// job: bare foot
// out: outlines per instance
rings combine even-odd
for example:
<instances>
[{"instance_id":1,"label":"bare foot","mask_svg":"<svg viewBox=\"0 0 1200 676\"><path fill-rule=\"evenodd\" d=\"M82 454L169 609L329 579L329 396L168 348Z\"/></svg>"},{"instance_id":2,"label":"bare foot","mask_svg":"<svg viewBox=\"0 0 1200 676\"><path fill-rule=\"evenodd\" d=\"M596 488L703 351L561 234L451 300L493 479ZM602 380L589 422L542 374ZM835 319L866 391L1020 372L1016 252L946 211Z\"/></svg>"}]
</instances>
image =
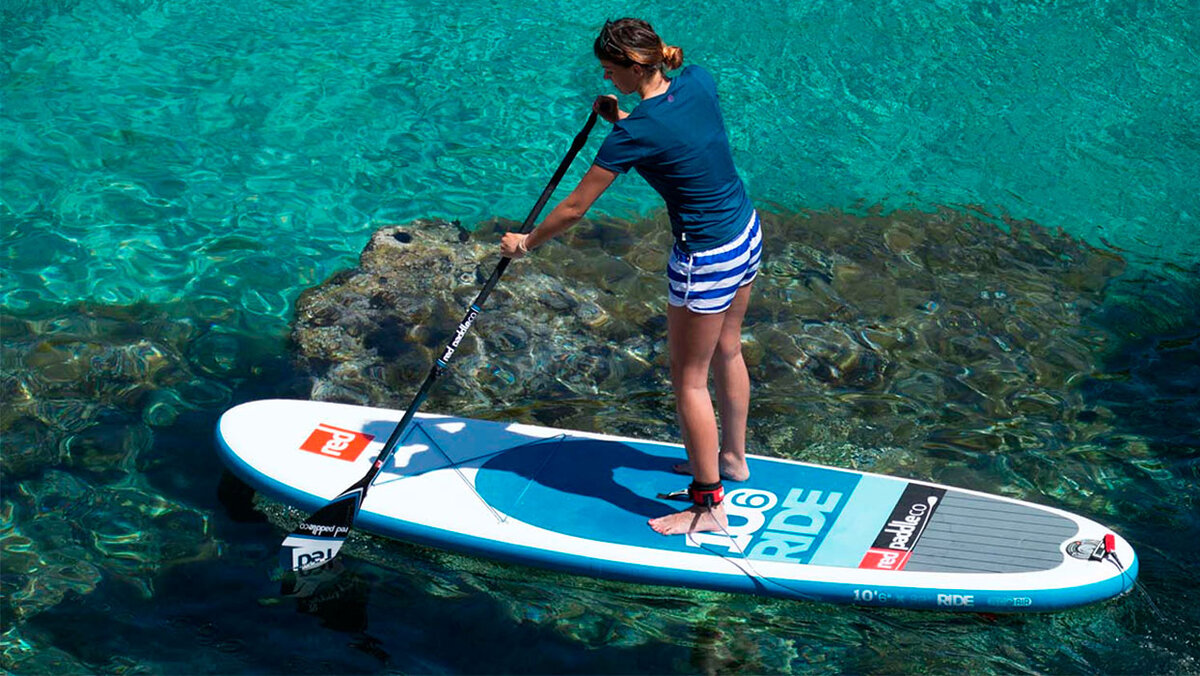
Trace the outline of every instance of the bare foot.
<instances>
[{"instance_id":1,"label":"bare foot","mask_svg":"<svg viewBox=\"0 0 1200 676\"><path fill-rule=\"evenodd\" d=\"M745 481L749 478L749 474L748 466L744 458L740 460L727 460L725 456L721 455L719 459L719 472L722 479L737 482L741 482ZM687 475L692 475L691 467L689 462L684 462L673 465L672 471L678 474Z\"/></svg>"},{"instance_id":2,"label":"bare foot","mask_svg":"<svg viewBox=\"0 0 1200 676\"><path fill-rule=\"evenodd\" d=\"M697 505L677 513L653 519L648 522L651 528L660 534L667 535L683 534L691 532L704 532L725 530L728 526L727 516L723 505L718 504L710 508Z\"/></svg>"}]
</instances>

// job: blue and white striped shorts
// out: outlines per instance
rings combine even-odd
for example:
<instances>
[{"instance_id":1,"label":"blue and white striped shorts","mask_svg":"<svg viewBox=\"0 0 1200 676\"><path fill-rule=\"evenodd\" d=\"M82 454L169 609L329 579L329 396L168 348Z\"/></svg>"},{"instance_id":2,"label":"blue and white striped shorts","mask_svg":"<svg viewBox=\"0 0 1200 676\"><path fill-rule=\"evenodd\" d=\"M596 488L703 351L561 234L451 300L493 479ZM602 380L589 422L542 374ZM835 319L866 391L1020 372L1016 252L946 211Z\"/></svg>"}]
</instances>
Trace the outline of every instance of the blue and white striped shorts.
<instances>
[{"instance_id":1,"label":"blue and white striped shorts","mask_svg":"<svg viewBox=\"0 0 1200 676\"><path fill-rule=\"evenodd\" d=\"M686 308L697 313L721 313L729 307L738 289L753 282L757 273L761 256L762 238L758 215L756 211L741 234L730 243L705 251L688 253L681 250L678 245L673 247L668 264L669 288L668 302L673 306Z\"/></svg>"}]
</instances>

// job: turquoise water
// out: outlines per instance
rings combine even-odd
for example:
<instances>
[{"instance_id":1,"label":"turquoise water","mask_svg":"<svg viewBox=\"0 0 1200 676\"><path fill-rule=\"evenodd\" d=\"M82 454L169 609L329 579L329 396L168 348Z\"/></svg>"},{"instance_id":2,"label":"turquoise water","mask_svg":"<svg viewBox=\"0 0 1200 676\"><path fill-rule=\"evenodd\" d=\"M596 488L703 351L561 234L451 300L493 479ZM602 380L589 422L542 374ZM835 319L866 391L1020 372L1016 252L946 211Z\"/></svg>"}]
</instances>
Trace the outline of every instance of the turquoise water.
<instances>
[{"instance_id":1,"label":"turquoise water","mask_svg":"<svg viewBox=\"0 0 1200 676\"><path fill-rule=\"evenodd\" d=\"M1192 3L905 3L865 10L850 3L759 3L735 14L712 4L667 13L652 4L542 3L534 13L519 4L239 2L209 3L6 2L2 183L11 267L0 288L0 303L16 308L81 299L120 303L208 296L277 323L297 292L353 259L371 226L423 217L455 218L469 225L494 216L519 219L585 112L590 97L603 89L589 52L592 29L602 17L621 12L645 16L718 77L739 165L756 200L792 209L962 205L1031 220L1078 235L1167 258L1200 248L1200 167L1198 27ZM657 199L646 186L628 179L597 207L604 213L632 215L655 207Z\"/></svg>"},{"instance_id":2,"label":"turquoise water","mask_svg":"<svg viewBox=\"0 0 1200 676\"><path fill-rule=\"evenodd\" d=\"M914 663L933 671L1197 671L1195 591L1197 444L1197 255L1200 239L1200 15L1193 2L941 2L874 4L815 2L694 3L669 11L656 3L227 2L9 1L0 4L0 297L6 341L68 332L128 342L115 357L96 340L50 341L27 356L5 351L4 371L38 374L4 381L5 409L36 409L39 423L5 423L2 531L4 538L3 666L17 671L418 672L902 671ZM1137 595L1091 609L1028 620L968 618L820 607L563 578L379 542L364 544L339 594L324 606L280 600L267 577L279 529L228 512L214 496L221 473L207 444L216 414L235 399L296 393L285 340L298 294L353 263L370 233L382 225L436 216L473 228L493 218L522 219L604 83L590 53L590 38L605 17L642 15L717 77L738 166L756 202L778 213L960 209L996 222L1025 218L1123 258L1129 270L1090 321L1124 342L1103 355L1106 376L1078 384L1090 403L1121 423L1100 449L1006 461L924 452L938 478L1007 490L1014 473L1025 496L1058 499L1071 490L1047 480L1064 466L1087 466L1086 501L1063 504L1120 527L1145 556L1143 575L1161 612ZM625 178L597 204L595 214L629 220L655 213L658 198L636 178ZM775 419L796 420L813 402L783 403L764 391ZM118 376L102 383L86 374L102 362ZM1072 439L1074 426L1046 432Z\"/></svg>"}]
</instances>

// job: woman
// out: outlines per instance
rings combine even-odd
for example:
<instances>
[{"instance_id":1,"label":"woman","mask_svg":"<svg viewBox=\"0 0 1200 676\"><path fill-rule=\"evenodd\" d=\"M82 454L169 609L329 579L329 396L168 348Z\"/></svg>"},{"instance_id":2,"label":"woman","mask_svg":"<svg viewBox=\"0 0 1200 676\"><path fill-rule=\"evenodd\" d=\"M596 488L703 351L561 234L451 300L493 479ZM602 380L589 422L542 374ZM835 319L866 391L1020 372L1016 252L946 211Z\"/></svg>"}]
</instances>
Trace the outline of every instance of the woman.
<instances>
[{"instance_id":1,"label":"woman","mask_svg":"<svg viewBox=\"0 0 1200 676\"><path fill-rule=\"evenodd\" d=\"M688 462L674 468L694 478L687 491L693 505L685 511L650 520L650 526L662 535L726 529L722 478L743 482L748 476L745 447L750 382L741 350L741 329L762 248L758 217L735 170L712 76L700 67L690 66L671 79L665 73L682 66L682 50L665 44L647 22L628 18L606 23L593 47L605 75L622 94L638 93L642 102L628 113L619 109L615 95L597 97L592 108L614 126L579 185L529 234L506 233L500 242L503 256L519 258L577 223L617 176L634 167L665 199L676 242L669 257L668 338L672 382ZM711 367L724 434L719 437L708 381Z\"/></svg>"}]
</instances>

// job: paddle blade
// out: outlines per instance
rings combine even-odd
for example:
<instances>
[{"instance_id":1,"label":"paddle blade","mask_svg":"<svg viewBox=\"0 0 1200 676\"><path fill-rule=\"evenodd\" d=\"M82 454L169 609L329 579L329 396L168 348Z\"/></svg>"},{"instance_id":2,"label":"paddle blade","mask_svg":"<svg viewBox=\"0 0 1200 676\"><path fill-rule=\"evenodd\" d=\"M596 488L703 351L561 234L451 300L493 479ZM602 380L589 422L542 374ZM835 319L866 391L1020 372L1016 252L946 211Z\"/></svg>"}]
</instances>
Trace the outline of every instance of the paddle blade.
<instances>
[{"instance_id":1,"label":"paddle blade","mask_svg":"<svg viewBox=\"0 0 1200 676\"><path fill-rule=\"evenodd\" d=\"M315 513L300 525L282 542L281 564L284 569L295 571L309 570L327 563L337 556L350 531L365 492L364 486L357 485L343 493Z\"/></svg>"},{"instance_id":2,"label":"paddle blade","mask_svg":"<svg viewBox=\"0 0 1200 676\"><path fill-rule=\"evenodd\" d=\"M321 589L335 588L345 570L345 565L338 559L310 570L290 571L285 571L281 577L280 596L291 597L302 599L316 596Z\"/></svg>"}]
</instances>

